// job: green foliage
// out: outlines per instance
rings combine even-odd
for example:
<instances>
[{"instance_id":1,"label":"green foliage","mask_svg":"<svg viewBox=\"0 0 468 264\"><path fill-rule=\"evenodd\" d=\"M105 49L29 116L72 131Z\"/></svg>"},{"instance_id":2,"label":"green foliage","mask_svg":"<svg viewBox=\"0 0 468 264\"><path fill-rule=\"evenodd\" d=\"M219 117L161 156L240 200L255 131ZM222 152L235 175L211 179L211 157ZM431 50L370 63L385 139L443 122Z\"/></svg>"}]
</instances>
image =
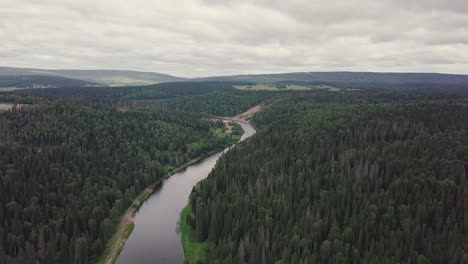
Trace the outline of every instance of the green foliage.
<instances>
[{"instance_id":1,"label":"green foliage","mask_svg":"<svg viewBox=\"0 0 468 264\"><path fill-rule=\"evenodd\" d=\"M131 204L133 199L146 187L161 180L168 172L167 167L178 167L194 159L226 146L230 140L230 136L221 136L212 132L223 129L223 123L202 120L195 116L165 111L157 108L137 109L131 108L121 112L106 104L89 104L73 102L57 101L49 104L23 108L0 113L0 211L0 258L6 258L8 263L85 263L95 261L112 235L121 215Z\"/></svg>"},{"instance_id":2,"label":"green foliage","mask_svg":"<svg viewBox=\"0 0 468 264\"><path fill-rule=\"evenodd\" d=\"M0 101L36 104L0 114L0 263L86 263L96 261L115 229L119 217L143 189L188 162L212 152L238 139L241 129L235 124L231 135L226 134L221 122L210 122L206 115L233 116L260 102L266 105L265 110L255 115L253 121L262 132L228 152L219 162L210 177L196 188L182 222L184 245L197 262L238 263L459 263L462 257L462 180L466 174L468 151L466 139L468 119L464 85L454 85L413 84L409 87L401 83L293 83L300 86L328 85L341 88L334 92L321 89L306 91L238 91L231 85L256 85L212 82L161 84L143 87L104 88L37 89L0 93ZM57 100L69 97L82 100L75 102Z\"/></svg>"},{"instance_id":3,"label":"green foliage","mask_svg":"<svg viewBox=\"0 0 468 264\"><path fill-rule=\"evenodd\" d=\"M468 107L463 104L446 103L370 104L355 105L335 104L315 105L320 98L306 99L298 105L296 101L272 106L254 119L264 128L260 133L229 151L218 163L214 170L192 195L190 204L194 207L194 226L198 237L217 245L207 253L207 263L444 263L460 263L463 256L463 183L466 176L468 145L466 140L468 120ZM267 119L283 112L282 121L267 125ZM362 99L342 97L343 101ZM338 95L328 99L335 101Z\"/></svg>"},{"instance_id":4,"label":"green foliage","mask_svg":"<svg viewBox=\"0 0 468 264\"><path fill-rule=\"evenodd\" d=\"M260 102L271 98L280 96L274 93L266 91L251 91L253 92L240 91L232 87L233 83L207 82L184 82L176 83L163 83L155 85L138 87L105 88L101 87L83 88L32 89L7 92L0 94L0 101L24 103L31 103L35 100L44 100L44 98L78 98L88 100L97 100L111 102L117 106L140 106L157 105L165 109L195 113L201 113L218 116L234 116Z\"/></svg>"},{"instance_id":5,"label":"green foliage","mask_svg":"<svg viewBox=\"0 0 468 264\"><path fill-rule=\"evenodd\" d=\"M169 100L164 100L158 101L158 104L165 108L188 112L197 112L217 116L234 116L251 107L259 103L268 96L268 93L235 91L236 92L231 92L211 93L194 96L189 96L179 97Z\"/></svg>"},{"instance_id":6,"label":"green foliage","mask_svg":"<svg viewBox=\"0 0 468 264\"><path fill-rule=\"evenodd\" d=\"M213 244L200 240L197 236L194 229L194 217L191 206L189 203L183 210L181 214L180 228L182 235L182 243L184 248L185 262L187 264L194 264L203 263L206 261L205 257L208 250L214 246Z\"/></svg>"},{"instance_id":7,"label":"green foliage","mask_svg":"<svg viewBox=\"0 0 468 264\"><path fill-rule=\"evenodd\" d=\"M0 88L3 87L31 88L39 88L50 87L54 88L59 87L81 87L89 85L95 85L97 84L76 79L73 79L56 76L34 75L0 75Z\"/></svg>"},{"instance_id":8,"label":"green foliage","mask_svg":"<svg viewBox=\"0 0 468 264\"><path fill-rule=\"evenodd\" d=\"M412 103L430 101L447 101L455 103L465 103L468 95L468 90L458 93L450 93L444 89L440 89L436 91L430 91L430 90L418 92L413 91L378 89L370 89L348 90L345 89L337 92L331 92L323 90L314 91L291 92L283 94L283 100L274 101L274 107L268 108L268 111L262 111L256 114L252 120L257 127L262 128L269 126L277 122L300 116L309 111L323 109L333 110L338 107L349 105L363 105L401 103Z\"/></svg>"}]
</instances>

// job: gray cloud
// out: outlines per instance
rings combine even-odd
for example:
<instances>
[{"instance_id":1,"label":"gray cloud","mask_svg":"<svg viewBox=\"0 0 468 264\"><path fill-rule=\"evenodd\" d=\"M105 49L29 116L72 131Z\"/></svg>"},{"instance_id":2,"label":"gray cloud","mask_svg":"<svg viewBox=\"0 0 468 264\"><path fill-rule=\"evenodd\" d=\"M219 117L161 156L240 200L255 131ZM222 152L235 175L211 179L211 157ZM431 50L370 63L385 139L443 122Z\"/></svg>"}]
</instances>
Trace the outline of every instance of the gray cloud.
<instances>
[{"instance_id":1,"label":"gray cloud","mask_svg":"<svg viewBox=\"0 0 468 264\"><path fill-rule=\"evenodd\" d=\"M119 0L96 1L92 0L0 0L0 65L7 66L51 68L114 69L129 69L161 72L186 77L231 74L331 70L378 71L410 71L415 72L430 71L468 74L468 1L462 0L379 0L318 1L312 0L224 0L135 0L131 1Z\"/></svg>"}]
</instances>

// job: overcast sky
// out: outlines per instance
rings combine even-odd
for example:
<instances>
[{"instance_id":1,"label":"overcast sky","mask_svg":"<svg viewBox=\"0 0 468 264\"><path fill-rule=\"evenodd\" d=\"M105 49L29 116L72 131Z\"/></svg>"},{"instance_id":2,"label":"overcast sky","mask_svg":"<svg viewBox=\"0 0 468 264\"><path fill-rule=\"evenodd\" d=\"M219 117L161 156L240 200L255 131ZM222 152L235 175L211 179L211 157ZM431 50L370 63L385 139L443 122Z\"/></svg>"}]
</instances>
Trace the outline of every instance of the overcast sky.
<instances>
[{"instance_id":1,"label":"overcast sky","mask_svg":"<svg viewBox=\"0 0 468 264\"><path fill-rule=\"evenodd\" d=\"M468 0L320 0L130 0L0 0L0 66L49 68L58 69L125 69L161 72L184 77L236 74L304 71L379 71L468 73Z\"/></svg>"}]
</instances>

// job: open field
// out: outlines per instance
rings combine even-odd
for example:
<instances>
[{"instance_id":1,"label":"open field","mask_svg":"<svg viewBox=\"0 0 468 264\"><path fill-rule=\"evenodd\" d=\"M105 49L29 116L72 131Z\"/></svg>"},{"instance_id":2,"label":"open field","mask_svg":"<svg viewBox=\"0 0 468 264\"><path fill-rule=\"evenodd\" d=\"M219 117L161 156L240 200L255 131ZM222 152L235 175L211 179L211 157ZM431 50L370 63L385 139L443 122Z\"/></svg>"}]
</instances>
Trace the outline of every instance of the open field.
<instances>
[{"instance_id":1,"label":"open field","mask_svg":"<svg viewBox=\"0 0 468 264\"><path fill-rule=\"evenodd\" d=\"M3 111L11 109L14 105L12 104L4 103L0 103L0 111Z\"/></svg>"},{"instance_id":2,"label":"open field","mask_svg":"<svg viewBox=\"0 0 468 264\"><path fill-rule=\"evenodd\" d=\"M15 104L8 103L0 103L0 111L4 111L12 109ZM16 104L17 105L15 106L19 108L25 106L21 104Z\"/></svg>"},{"instance_id":3,"label":"open field","mask_svg":"<svg viewBox=\"0 0 468 264\"><path fill-rule=\"evenodd\" d=\"M284 85L278 84L257 84L253 85L236 85L233 87L239 90L252 91L282 91L286 90L291 91L295 90L298 91L310 90L321 89L325 89L329 91L336 91L340 90L338 88L327 85L322 84L318 85L306 85L288 84Z\"/></svg>"},{"instance_id":4,"label":"open field","mask_svg":"<svg viewBox=\"0 0 468 264\"><path fill-rule=\"evenodd\" d=\"M15 87L0 87L0 92L6 92L16 90L21 89L23 88Z\"/></svg>"},{"instance_id":5,"label":"open field","mask_svg":"<svg viewBox=\"0 0 468 264\"><path fill-rule=\"evenodd\" d=\"M291 90L310 90L311 88L309 87L297 85L287 85L283 88L278 87L278 85L272 84L258 84L254 85L235 85L234 88L241 90L254 91L258 91L262 90L267 91Z\"/></svg>"}]
</instances>

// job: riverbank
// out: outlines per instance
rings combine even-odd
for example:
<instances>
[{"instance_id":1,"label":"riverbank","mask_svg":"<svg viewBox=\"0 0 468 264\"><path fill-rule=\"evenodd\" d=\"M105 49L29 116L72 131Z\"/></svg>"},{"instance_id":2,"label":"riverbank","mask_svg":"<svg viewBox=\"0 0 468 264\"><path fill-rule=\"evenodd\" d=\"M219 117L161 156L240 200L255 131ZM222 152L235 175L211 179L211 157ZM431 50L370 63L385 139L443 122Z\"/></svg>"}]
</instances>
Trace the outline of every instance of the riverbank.
<instances>
[{"instance_id":1,"label":"riverbank","mask_svg":"<svg viewBox=\"0 0 468 264\"><path fill-rule=\"evenodd\" d=\"M206 241L200 241L196 236L195 230L188 224L189 218L193 221L194 217L192 209L190 203L182 210L180 224L181 239L184 251L184 255L185 259L184 263L189 264L204 263L206 253L209 249L215 245L211 243Z\"/></svg>"},{"instance_id":2,"label":"riverbank","mask_svg":"<svg viewBox=\"0 0 468 264\"><path fill-rule=\"evenodd\" d=\"M108 242L106 248L101 256L97 262L99 264L113 264L117 259L124 246L126 241L129 237L134 229L134 225L133 220L137 211L141 206L154 192L157 186L163 182L165 178L166 179L192 165L224 149L224 145L222 148L218 148L203 155L198 158L192 160L177 168L172 170L169 174L162 179L148 187L132 202L132 204L121 218L114 234Z\"/></svg>"},{"instance_id":3,"label":"riverbank","mask_svg":"<svg viewBox=\"0 0 468 264\"><path fill-rule=\"evenodd\" d=\"M205 263L206 258L206 254L210 248L215 246L214 244L207 241L202 241L198 238L194 229L192 224L192 227L189 223L195 221L195 216L192 209L190 202L186 205L183 209L180 216L179 225L179 229L181 233L181 240L183 248L185 261L184 259L184 264L192 264ZM202 181L203 179L195 185L196 189Z\"/></svg>"},{"instance_id":4,"label":"riverbank","mask_svg":"<svg viewBox=\"0 0 468 264\"><path fill-rule=\"evenodd\" d=\"M238 142L243 140L246 135L251 133L245 133L246 129L245 127L248 123L245 119L241 120L236 116L236 120L233 118L220 118L229 122L235 121L237 123L234 127L240 126L242 128L236 129L225 127L227 134L231 135L231 139L226 142L215 149L202 155L199 157L190 161L179 167L175 168L168 168L168 172L167 176L144 190L133 202L126 212L121 218L114 234L108 242L104 251L100 258L98 259L97 263L102 264L112 264L116 262L124 248L126 243L135 227L134 220L139 209L147 199L149 199L155 191L157 186L170 177L175 174L181 172L195 164L204 160L215 154L220 152L227 147L231 146ZM245 134L236 133L239 129L243 130ZM180 211L178 211L177 218L180 219ZM179 210L182 210L186 204L181 206ZM192 183L189 188L191 188L196 183ZM217 131L213 131L213 133L218 133ZM254 130L253 128L246 130ZM187 189L187 193L191 192ZM178 240L180 244L180 238ZM204 252L199 250L198 250L200 252Z\"/></svg>"},{"instance_id":5,"label":"riverbank","mask_svg":"<svg viewBox=\"0 0 468 264\"><path fill-rule=\"evenodd\" d=\"M207 241L203 241L199 240L194 229L189 223L195 221L195 216L193 215L193 211L190 202L184 207L181 213L179 225L180 225L181 239L184 251L184 258L185 256L184 264L192 264L205 263L206 258L206 254L210 248L216 246L212 243ZM223 119L246 124L250 125L253 128L250 124L249 120L253 117L254 114L262 110L265 105L261 104L253 107L241 114L231 118L227 118L223 117ZM248 137L241 137L241 141ZM196 184L196 188L203 180Z\"/></svg>"},{"instance_id":6,"label":"riverbank","mask_svg":"<svg viewBox=\"0 0 468 264\"><path fill-rule=\"evenodd\" d=\"M106 247L97 262L99 264L111 264L115 263L120 253L123 249L127 240L130 236L135 226L133 221L136 213L141 206L154 192L157 186L161 184L166 179L190 166L195 164L210 156L223 150L227 147L234 145L240 139L241 135L233 135L235 137L224 144L204 154L197 158L193 159L179 167L170 169L167 175L157 182L149 186L134 199L131 205L120 219L113 236L111 238L106 245Z\"/></svg>"}]
</instances>

